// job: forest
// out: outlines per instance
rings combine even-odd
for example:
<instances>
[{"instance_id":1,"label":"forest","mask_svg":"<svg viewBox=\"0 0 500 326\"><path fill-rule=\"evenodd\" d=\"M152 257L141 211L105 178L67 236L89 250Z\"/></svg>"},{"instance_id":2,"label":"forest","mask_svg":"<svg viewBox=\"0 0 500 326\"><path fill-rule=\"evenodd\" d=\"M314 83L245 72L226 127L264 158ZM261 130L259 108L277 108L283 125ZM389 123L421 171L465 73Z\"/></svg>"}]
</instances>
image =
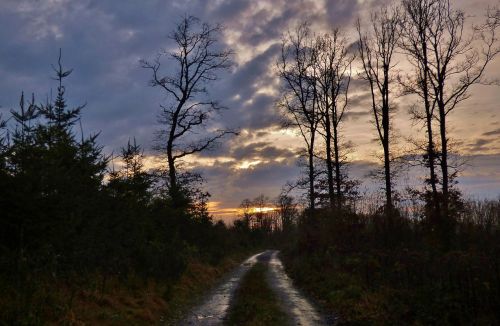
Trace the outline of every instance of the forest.
<instances>
[{"instance_id":1,"label":"forest","mask_svg":"<svg viewBox=\"0 0 500 326\"><path fill-rule=\"evenodd\" d=\"M185 14L168 36L175 46L170 50L160 50L153 59L141 59L137 64L150 78L143 83L162 95L155 139L151 144L138 144L133 134L120 150L109 154L100 142L100 132L87 134L81 120L88 105L70 106L71 80L78 71L65 67L64 49L60 49L52 67L46 67L53 82L45 86L52 94L45 98L19 90L19 105L0 112L0 325L84 325L177 324L193 305L248 256L266 249L277 249L287 274L328 319L327 324L350 325L494 325L500 323L500 199L470 199L463 195L458 180L465 167L451 134L453 116L474 94L475 87L498 87L498 82L486 76L500 51L498 36L500 9L486 8L481 23L469 28L468 15L446 0L401 0L379 8L365 23L358 19L351 37L340 26L324 33L305 20L282 33L279 55L275 57L273 68L279 87L274 109L283 127L296 133L302 148L297 155L301 173L287 183L274 199L256 192L255 198L242 200L234 224L215 219L209 210L210 195L203 175L187 167L184 160L217 149L220 144L241 136L240 131L210 124L226 107L210 95L209 88L233 69L235 52L220 42L225 28ZM361 191L361 181L351 175L352 156L357 150L343 133L353 106L352 83L361 83L367 93L378 166L369 176L380 190L368 194ZM245 277L236 297L247 304L231 306L227 325L279 325L286 319L272 292L263 282L267 268L259 262ZM401 148L394 117L401 113L396 103L402 99L412 103L409 113L417 135ZM421 172L420 185L402 188L398 183L405 168ZM149 166L146 157L152 147L162 166ZM256 298L257 288L268 294Z\"/></svg>"}]
</instances>

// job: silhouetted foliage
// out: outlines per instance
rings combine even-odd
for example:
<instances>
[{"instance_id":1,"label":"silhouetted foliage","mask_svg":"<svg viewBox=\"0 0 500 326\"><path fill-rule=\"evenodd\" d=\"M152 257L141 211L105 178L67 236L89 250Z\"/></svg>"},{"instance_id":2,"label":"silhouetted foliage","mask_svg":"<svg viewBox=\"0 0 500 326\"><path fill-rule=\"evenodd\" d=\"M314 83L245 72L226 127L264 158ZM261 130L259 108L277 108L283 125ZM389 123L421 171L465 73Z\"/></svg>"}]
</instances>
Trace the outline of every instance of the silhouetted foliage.
<instances>
[{"instance_id":1,"label":"silhouetted foliage","mask_svg":"<svg viewBox=\"0 0 500 326\"><path fill-rule=\"evenodd\" d=\"M229 254L249 248L251 239L235 229L229 229L222 223L212 223L206 204L209 195L193 185L200 180L198 175L191 174L179 179L179 186L184 188L188 204L182 207L174 206L162 175L145 169L143 151L135 140L128 142L115 162L118 167L108 171L109 157L103 154L102 147L97 142L98 135L86 136L75 131L75 127L80 121L83 106L68 108L65 82L73 71L63 69L61 55L55 69L57 85L57 97L38 105L33 95L29 101L21 94L19 109L11 111L12 119L10 124L0 122L0 288L5 300L1 305L0 320L8 324L40 324L71 311L75 292L94 286L104 295L110 279L124 280L135 275L145 282L149 279L159 280L171 287L185 270L189 260L197 259L214 265ZM62 285L71 293L65 306L56 309L46 297L46 288L59 289Z\"/></svg>"},{"instance_id":2,"label":"silhouetted foliage","mask_svg":"<svg viewBox=\"0 0 500 326\"><path fill-rule=\"evenodd\" d=\"M304 289L320 303L327 312L336 316L339 325L367 324L497 324L500 320L498 305L500 301L498 270L500 251L499 216L500 201L467 201L461 211L453 216L456 222L452 239L447 243L439 242L428 230L425 220L405 217L397 219L389 231L386 226L386 212L368 214L341 212L318 211L314 220L304 216L300 220L295 241L282 242L284 263L295 283Z\"/></svg>"}]
</instances>

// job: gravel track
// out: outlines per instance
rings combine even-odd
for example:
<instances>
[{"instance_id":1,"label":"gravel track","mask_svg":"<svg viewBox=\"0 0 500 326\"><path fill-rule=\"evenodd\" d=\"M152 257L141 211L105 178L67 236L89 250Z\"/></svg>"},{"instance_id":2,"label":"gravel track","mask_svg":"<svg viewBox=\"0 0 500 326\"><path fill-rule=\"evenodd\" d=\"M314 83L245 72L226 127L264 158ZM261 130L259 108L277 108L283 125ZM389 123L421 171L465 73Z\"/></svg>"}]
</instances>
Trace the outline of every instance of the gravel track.
<instances>
[{"instance_id":1,"label":"gravel track","mask_svg":"<svg viewBox=\"0 0 500 326\"><path fill-rule=\"evenodd\" d=\"M294 286L290 278L286 275L281 261L278 256L279 251L273 250L268 250L252 256L241 264L226 278L216 288L212 290L198 306L194 307L184 319L177 324L180 325L221 325L223 324L236 290L239 284L246 273L257 261L268 264L268 273L266 279L280 301L280 304L283 310L289 317L290 325L314 326L319 325L327 325L322 315L314 307Z\"/></svg>"}]
</instances>

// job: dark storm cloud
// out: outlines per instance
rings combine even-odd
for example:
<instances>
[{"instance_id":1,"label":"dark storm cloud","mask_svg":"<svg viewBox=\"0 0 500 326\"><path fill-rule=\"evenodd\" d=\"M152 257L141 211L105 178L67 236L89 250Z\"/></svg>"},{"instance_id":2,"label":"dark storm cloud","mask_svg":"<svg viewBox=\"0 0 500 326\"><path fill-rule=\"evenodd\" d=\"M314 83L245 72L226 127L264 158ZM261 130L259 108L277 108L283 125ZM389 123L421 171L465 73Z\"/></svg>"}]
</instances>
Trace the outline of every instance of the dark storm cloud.
<instances>
[{"instance_id":1,"label":"dark storm cloud","mask_svg":"<svg viewBox=\"0 0 500 326\"><path fill-rule=\"evenodd\" d=\"M218 20L227 20L225 19L230 18L240 17L240 15L250 8L252 0L226 0L219 3L219 5L210 11L211 18Z\"/></svg>"},{"instance_id":2,"label":"dark storm cloud","mask_svg":"<svg viewBox=\"0 0 500 326\"><path fill-rule=\"evenodd\" d=\"M277 40L290 22L311 15L301 1L283 1L281 10L258 9L258 1L228 0L215 3L206 1L148 1L139 3L135 1L3 1L0 5L0 12L2 48L0 52L0 105L7 109L15 106L21 91L36 93L38 101L44 100L56 86L50 78L52 71L50 65L56 62L59 48L63 48L63 65L75 70L67 82L68 101L72 106L87 102L83 117L85 132L101 132L100 141L105 144L108 152L119 147L130 137L136 136L148 151L154 130L159 129L155 119L159 111L159 105L166 97L161 91L147 87L150 75L139 67L138 59L151 59L159 51L169 47L168 35L182 15L191 14L213 23L222 22L229 32L240 31L238 43L256 46L270 40ZM212 96L230 108L222 118L222 124L231 127L261 129L280 124L274 107L275 98L269 94L257 93L260 88L273 85L275 76L269 68L273 64L280 45L276 43L238 67L230 75L226 74L221 82L210 89ZM228 149L223 145L215 152L222 153Z\"/></svg>"},{"instance_id":3,"label":"dark storm cloud","mask_svg":"<svg viewBox=\"0 0 500 326\"><path fill-rule=\"evenodd\" d=\"M482 167L480 168L469 168L458 178L466 196L474 196L477 200L477 197L482 198L498 199L500 195L500 171L498 168L498 163L500 160L500 154L493 154L491 155L472 155L466 157L471 164L477 167Z\"/></svg>"},{"instance_id":4,"label":"dark storm cloud","mask_svg":"<svg viewBox=\"0 0 500 326\"><path fill-rule=\"evenodd\" d=\"M151 130L155 120L159 96L146 87L147 75L139 69L138 60L155 52L166 39L167 30L157 26L163 26L161 16L168 12L173 13L174 9L164 2L146 2L138 7L137 2L125 1L116 2L68 1L53 2L39 1L10 2L3 3L0 15L0 20L5 28L0 29L0 37L4 45L0 54L1 93L0 102L5 107L14 107L20 91L35 92L39 101L43 101L55 84L50 78L52 71L50 65L56 62L59 48L63 49L63 65L68 68L74 68L74 72L66 81L68 99L71 106L88 102L83 115L84 127L87 132L102 131L99 141L109 146L108 150L121 146L130 136L138 136L139 142L147 144L151 141ZM167 24L169 29L174 25Z\"/></svg>"},{"instance_id":5,"label":"dark storm cloud","mask_svg":"<svg viewBox=\"0 0 500 326\"><path fill-rule=\"evenodd\" d=\"M281 119L275 107L276 97L264 94L258 94L252 98L252 103L244 106L245 113L242 115L247 118L244 125L246 128L255 129L263 129L269 127L275 126L280 124Z\"/></svg>"},{"instance_id":6,"label":"dark storm cloud","mask_svg":"<svg viewBox=\"0 0 500 326\"><path fill-rule=\"evenodd\" d=\"M346 48L346 52L352 55L356 55L358 54L359 44L359 40L357 41L351 42Z\"/></svg>"},{"instance_id":7,"label":"dark storm cloud","mask_svg":"<svg viewBox=\"0 0 500 326\"><path fill-rule=\"evenodd\" d=\"M237 207L244 198L253 198L262 193L270 197L274 197L278 195L281 187L288 181L296 179L300 171L293 160L286 162L274 162L266 164L259 164L247 169L236 169L233 163L221 163L208 167L198 168L197 170L202 173L207 182L209 192L216 194L216 198L224 201L224 207Z\"/></svg>"},{"instance_id":8,"label":"dark storm cloud","mask_svg":"<svg viewBox=\"0 0 500 326\"><path fill-rule=\"evenodd\" d=\"M358 6L359 6L357 1L347 0L334 0L332 1L326 1L326 11L329 21L333 23L336 26L342 26L352 24L353 18L353 13L358 11Z\"/></svg>"},{"instance_id":9,"label":"dark storm cloud","mask_svg":"<svg viewBox=\"0 0 500 326\"><path fill-rule=\"evenodd\" d=\"M244 170L246 173L242 173L238 179L233 181L233 186L244 185L247 187L252 187L257 188L263 185L266 186L270 186L283 185L288 180L296 177L297 169L295 162L272 162L274 163L260 164L252 168ZM275 182L279 180L279 184Z\"/></svg>"},{"instance_id":10,"label":"dark storm cloud","mask_svg":"<svg viewBox=\"0 0 500 326\"><path fill-rule=\"evenodd\" d=\"M260 85L269 84L274 76L269 71L269 67L276 61L276 56L280 50L280 43L275 43L267 48L266 50L261 53L256 55L249 61L239 67L230 79L220 84L225 87L228 94L235 95L237 94L241 96L242 100L245 101L251 98Z\"/></svg>"},{"instance_id":11,"label":"dark storm cloud","mask_svg":"<svg viewBox=\"0 0 500 326\"><path fill-rule=\"evenodd\" d=\"M237 42L250 46L257 46L263 43L280 39L281 34L285 32L290 26L296 24L297 22L307 20L312 21L324 12L323 3L315 0L285 0L263 1L255 0L251 1L247 0L226 0L220 2L209 10L209 18L217 20L222 20L227 27L242 32ZM319 3L320 7L316 8Z\"/></svg>"},{"instance_id":12,"label":"dark storm cloud","mask_svg":"<svg viewBox=\"0 0 500 326\"><path fill-rule=\"evenodd\" d=\"M241 37L241 41L253 46L257 46L262 43L271 40L279 39L283 32L285 32L294 13L297 14L297 12L292 10L292 8L288 8L276 17L272 17L270 10L261 10L253 17L257 23L252 30L246 33Z\"/></svg>"},{"instance_id":13,"label":"dark storm cloud","mask_svg":"<svg viewBox=\"0 0 500 326\"><path fill-rule=\"evenodd\" d=\"M365 83L355 83L351 87L349 98L348 106L345 112L344 118L347 120L353 120L355 121L363 117L371 117L372 113L371 106L372 106L371 99L371 94L364 90ZM356 82L357 78L352 81Z\"/></svg>"}]
</instances>

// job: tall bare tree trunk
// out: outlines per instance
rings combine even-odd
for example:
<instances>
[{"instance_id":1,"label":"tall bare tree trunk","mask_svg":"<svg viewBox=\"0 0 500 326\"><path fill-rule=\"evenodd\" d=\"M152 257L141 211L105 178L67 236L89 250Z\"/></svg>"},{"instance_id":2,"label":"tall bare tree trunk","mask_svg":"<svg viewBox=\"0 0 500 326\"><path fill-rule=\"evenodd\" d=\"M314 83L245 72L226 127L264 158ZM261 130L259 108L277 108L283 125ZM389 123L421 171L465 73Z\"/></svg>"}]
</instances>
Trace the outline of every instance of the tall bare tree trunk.
<instances>
[{"instance_id":1,"label":"tall bare tree trunk","mask_svg":"<svg viewBox=\"0 0 500 326\"><path fill-rule=\"evenodd\" d=\"M332 141L331 124L329 112L326 112L324 117L325 121L325 135L326 155L327 175L328 191L330 208L333 209L335 206L334 179L333 172L332 149L331 146ZM336 142L336 136L333 137L334 142ZM337 190L337 196L340 194ZM338 148L336 148L336 149L338 153Z\"/></svg>"},{"instance_id":2,"label":"tall bare tree trunk","mask_svg":"<svg viewBox=\"0 0 500 326\"><path fill-rule=\"evenodd\" d=\"M382 89L383 91L382 106L383 104L382 111L383 141L384 161L385 186L386 200L386 208L389 213L389 215L393 208L392 193L391 167L390 148L390 122L389 89L389 62L384 65L384 80Z\"/></svg>"},{"instance_id":3,"label":"tall bare tree trunk","mask_svg":"<svg viewBox=\"0 0 500 326\"><path fill-rule=\"evenodd\" d=\"M315 208L315 170L314 159L315 141L318 125L322 117L319 113L318 104L317 77L313 68L314 58L313 40L311 36L309 26L306 22L297 27L294 33L289 32L282 42L282 48L281 57L277 64L278 71L279 75L285 83L283 96L279 104L286 112L290 119L289 123L299 131L302 136L305 143L308 157L308 187L309 207L312 212Z\"/></svg>"},{"instance_id":4,"label":"tall bare tree trunk","mask_svg":"<svg viewBox=\"0 0 500 326\"><path fill-rule=\"evenodd\" d=\"M314 159L314 150L315 134L311 134L310 146L308 151L309 161L309 202L310 208L313 212L315 209L315 192L314 187L315 181L314 183L315 178Z\"/></svg>"},{"instance_id":5,"label":"tall bare tree trunk","mask_svg":"<svg viewBox=\"0 0 500 326\"><path fill-rule=\"evenodd\" d=\"M333 134L334 146L335 168L335 174L336 196L336 205L338 210L342 209L342 200L343 200L342 196L341 183L342 185L341 167L339 147L338 130L338 125L337 121L334 121L333 126L333 130L334 136Z\"/></svg>"},{"instance_id":6,"label":"tall bare tree trunk","mask_svg":"<svg viewBox=\"0 0 500 326\"><path fill-rule=\"evenodd\" d=\"M439 201L437 189L437 178L435 170L435 156L436 154L432 128L434 110L430 103L429 82L429 67L426 29L429 24L428 20L431 18L427 12L428 9L420 7L419 18L424 21L419 23L418 31L421 49L421 68L423 71L423 77L421 83L425 108L427 139L428 143L427 148L427 158L429 166L429 182L431 186L432 196L432 207L436 214L439 212Z\"/></svg>"},{"instance_id":7,"label":"tall bare tree trunk","mask_svg":"<svg viewBox=\"0 0 500 326\"><path fill-rule=\"evenodd\" d=\"M440 130L441 150L440 165L442 173L442 182L443 204L443 214L446 219L448 217L449 201L449 190L448 151L448 143L446 125L446 113L445 108L442 101L442 92L440 95L440 99L438 102L440 122Z\"/></svg>"},{"instance_id":8,"label":"tall bare tree trunk","mask_svg":"<svg viewBox=\"0 0 500 326\"><path fill-rule=\"evenodd\" d=\"M427 149L427 157L429 168L429 182L431 186L432 196L432 208L436 214L439 212L439 201L437 189L437 178L435 170L435 165L436 153L434 141L433 136L432 126L433 118L433 109L430 103L430 97L428 85L429 81L429 70L427 56L427 45L425 41L422 44L423 59L424 77L422 83L422 88L425 108L426 120L427 142L428 142Z\"/></svg>"}]
</instances>

